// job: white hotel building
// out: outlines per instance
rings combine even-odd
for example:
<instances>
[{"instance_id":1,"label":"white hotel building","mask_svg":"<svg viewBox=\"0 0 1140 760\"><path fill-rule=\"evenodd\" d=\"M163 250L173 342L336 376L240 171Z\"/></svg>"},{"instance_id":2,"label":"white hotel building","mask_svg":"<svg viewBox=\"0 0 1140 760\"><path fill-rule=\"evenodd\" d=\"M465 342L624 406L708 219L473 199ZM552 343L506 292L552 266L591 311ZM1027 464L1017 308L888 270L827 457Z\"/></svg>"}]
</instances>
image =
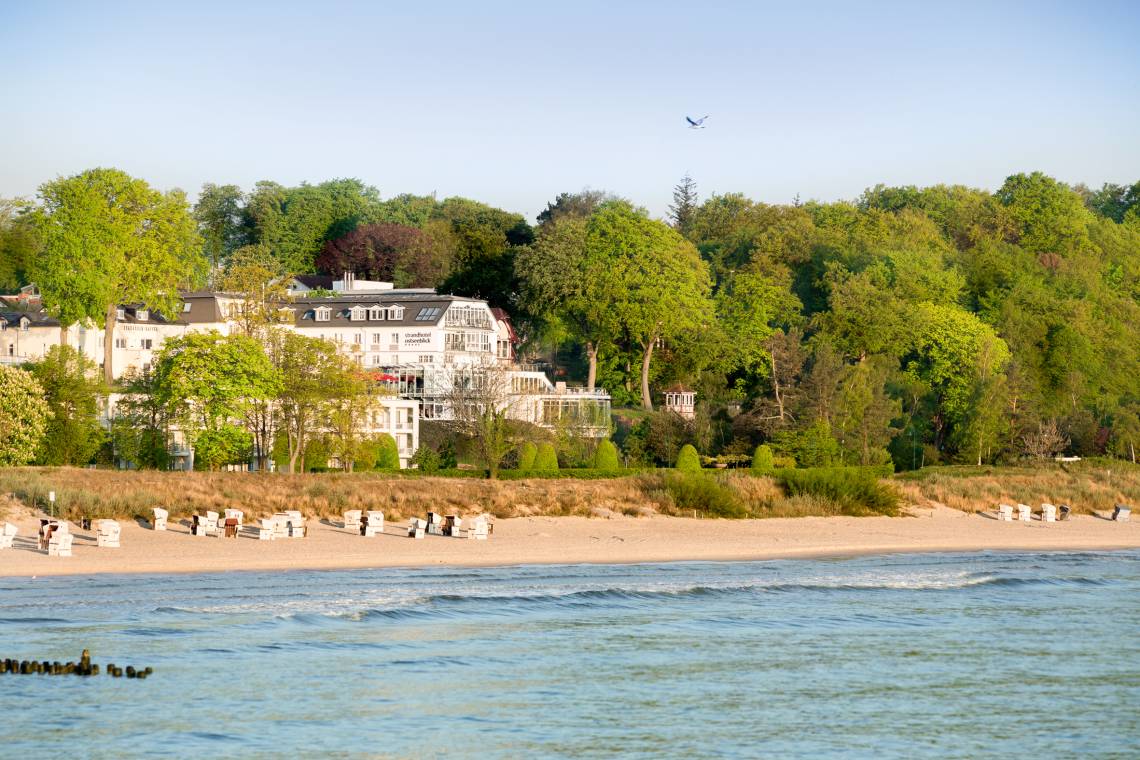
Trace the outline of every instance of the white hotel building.
<instances>
[{"instance_id":1,"label":"white hotel building","mask_svg":"<svg viewBox=\"0 0 1140 760\"><path fill-rule=\"evenodd\" d=\"M372 433L389 432L397 442L403 467L419 445L419 419L446 419L449 415L447 396L455 380L489 365L498 365L508 378L512 392L508 408L511 416L543 427L573 426L579 433L601 437L608 433L611 400L604 390L589 392L550 381L544 372L519 366L515 361L513 332L505 314L481 300L439 294L429 289L395 289L388 283L363 281L347 276L335 282L331 277L301 276L289 283L290 300L280 306L282 327L332 342L361 367L372 371L392 392L374 416ZM113 376L117 378L150 365L167 338L191 332L214 330L229 335L242 306L241 297L209 291L184 292L182 312L171 320L140 307L122 306L114 332ZM15 363L32 362L60 340L59 323L39 310L32 312L0 312L0 361ZM102 330L71 328L67 341L98 362L102 357Z\"/></svg>"}]
</instances>

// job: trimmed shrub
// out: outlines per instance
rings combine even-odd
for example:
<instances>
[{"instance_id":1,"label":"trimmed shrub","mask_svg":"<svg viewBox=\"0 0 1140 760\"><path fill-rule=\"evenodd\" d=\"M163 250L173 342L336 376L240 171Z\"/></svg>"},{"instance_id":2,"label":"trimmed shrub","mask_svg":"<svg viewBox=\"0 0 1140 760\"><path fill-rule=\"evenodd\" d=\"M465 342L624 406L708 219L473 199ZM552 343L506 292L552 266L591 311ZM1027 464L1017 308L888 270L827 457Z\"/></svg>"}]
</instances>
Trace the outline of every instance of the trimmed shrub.
<instances>
[{"instance_id":1,"label":"trimmed shrub","mask_svg":"<svg viewBox=\"0 0 1140 760\"><path fill-rule=\"evenodd\" d=\"M675 467L677 470L687 472L700 472L701 466L699 454L691 444L686 444L681 449L678 455Z\"/></svg>"},{"instance_id":2,"label":"trimmed shrub","mask_svg":"<svg viewBox=\"0 0 1140 760\"><path fill-rule=\"evenodd\" d=\"M898 514L898 494L893 488L880 482L875 468L852 468L820 468L777 470L773 475L789 497L804 495L818 497L829 500L838 505L842 514L856 516L875 514L894 516Z\"/></svg>"},{"instance_id":3,"label":"trimmed shrub","mask_svg":"<svg viewBox=\"0 0 1140 760\"><path fill-rule=\"evenodd\" d=\"M751 464L751 469L756 472L765 473L771 472L775 466L773 453L771 448L767 445L760 445L755 450Z\"/></svg>"},{"instance_id":4,"label":"trimmed shrub","mask_svg":"<svg viewBox=\"0 0 1140 760\"><path fill-rule=\"evenodd\" d=\"M535 464L538 452L538 448L532 441L525 441L520 448L518 463L518 470L522 471L526 471L535 469Z\"/></svg>"},{"instance_id":5,"label":"trimmed shrub","mask_svg":"<svg viewBox=\"0 0 1140 760\"><path fill-rule=\"evenodd\" d=\"M381 434L376 437L374 444L375 448L375 461L374 468L380 470L394 470L400 468L400 463L397 443L390 434Z\"/></svg>"},{"instance_id":6,"label":"trimmed shrub","mask_svg":"<svg viewBox=\"0 0 1140 760\"><path fill-rule=\"evenodd\" d=\"M557 454L553 444L548 442L545 442L538 446L533 468L534 470L543 471L553 471L559 469Z\"/></svg>"},{"instance_id":7,"label":"trimmed shrub","mask_svg":"<svg viewBox=\"0 0 1140 760\"><path fill-rule=\"evenodd\" d=\"M436 474L441 468L441 463L439 454L430 447L421 445L413 455L409 463L424 474Z\"/></svg>"},{"instance_id":8,"label":"trimmed shrub","mask_svg":"<svg viewBox=\"0 0 1140 760\"><path fill-rule=\"evenodd\" d=\"M606 471L614 471L620 469L620 463L616 447L610 440L606 439L599 443L593 457L592 468L597 470Z\"/></svg>"}]
</instances>

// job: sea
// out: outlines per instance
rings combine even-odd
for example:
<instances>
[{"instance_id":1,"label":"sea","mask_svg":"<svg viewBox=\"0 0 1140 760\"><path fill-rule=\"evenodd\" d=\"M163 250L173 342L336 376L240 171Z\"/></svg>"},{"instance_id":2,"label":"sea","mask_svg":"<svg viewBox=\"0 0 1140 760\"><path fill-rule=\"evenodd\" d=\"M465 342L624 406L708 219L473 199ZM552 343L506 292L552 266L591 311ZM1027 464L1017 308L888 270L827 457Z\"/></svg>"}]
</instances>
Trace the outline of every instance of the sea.
<instances>
[{"instance_id":1,"label":"sea","mask_svg":"<svg viewBox=\"0 0 1140 760\"><path fill-rule=\"evenodd\" d=\"M95 663L154 668L148 679L0 674L0 757L104 757L815 758L1138 758L1140 748L1140 551L1115 552L923 554L750 562L542 566L0 578L0 658L75 661L86 647Z\"/></svg>"}]
</instances>

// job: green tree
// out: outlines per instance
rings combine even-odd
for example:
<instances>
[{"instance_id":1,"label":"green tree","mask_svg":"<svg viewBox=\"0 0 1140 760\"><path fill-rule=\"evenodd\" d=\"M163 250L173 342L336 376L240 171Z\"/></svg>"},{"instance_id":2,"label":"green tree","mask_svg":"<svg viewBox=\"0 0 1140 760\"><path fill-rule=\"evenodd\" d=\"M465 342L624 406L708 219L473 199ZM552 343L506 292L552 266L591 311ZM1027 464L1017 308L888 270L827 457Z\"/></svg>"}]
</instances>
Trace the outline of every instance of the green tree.
<instances>
[{"instance_id":1,"label":"green tree","mask_svg":"<svg viewBox=\"0 0 1140 760\"><path fill-rule=\"evenodd\" d=\"M33 461L40 447L52 414L45 397L44 390L31 373L21 369L0 364L0 428L4 433L0 438L0 467L22 466Z\"/></svg>"},{"instance_id":2,"label":"green tree","mask_svg":"<svg viewBox=\"0 0 1140 760\"><path fill-rule=\"evenodd\" d=\"M164 315L176 315L180 301L178 289L202 283L207 265L185 196L180 190L160 193L141 180L114 169L92 169L78 175L47 182L39 188L42 205L37 220L44 246L29 272L41 291L46 306L64 327L88 319L105 329L104 376L107 384L113 381L112 361L117 308L124 303L140 303Z\"/></svg>"},{"instance_id":3,"label":"green tree","mask_svg":"<svg viewBox=\"0 0 1140 760\"><path fill-rule=\"evenodd\" d=\"M675 466L676 469L682 471L699 472L701 469L700 457L695 447L690 444L685 444L681 449L678 455Z\"/></svg>"},{"instance_id":4,"label":"green tree","mask_svg":"<svg viewBox=\"0 0 1140 760\"><path fill-rule=\"evenodd\" d=\"M771 447L765 444L756 447L751 462L751 468L754 472L761 473L766 473L771 472L774 468L774 457Z\"/></svg>"},{"instance_id":5,"label":"green tree","mask_svg":"<svg viewBox=\"0 0 1140 760\"><path fill-rule=\"evenodd\" d=\"M996 194L999 201L1005 206L1018 229L1020 246L1037 253L1069 254L1090 245L1087 227L1090 217L1081 197L1067 186L1039 172L1017 174L1010 176Z\"/></svg>"},{"instance_id":6,"label":"green tree","mask_svg":"<svg viewBox=\"0 0 1140 760\"><path fill-rule=\"evenodd\" d=\"M146 367L141 373L132 372L123 378L122 390L113 409L110 432L116 458L142 469L167 469L170 461L168 442L169 435L168 411L156 393L153 371Z\"/></svg>"},{"instance_id":7,"label":"green tree","mask_svg":"<svg viewBox=\"0 0 1140 760\"><path fill-rule=\"evenodd\" d=\"M836 426L841 445L849 452L855 463L865 466L883 464L891 460L886 448L897 431L890 423L901 416L902 402L887 395L886 385L891 373L897 369L897 361L888 357L873 357L848 368L840 385Z\"/></svg>"},{"instance_id":8,"label":"green tree","mask_svg":"<svg viewBox=\"0 0 1140 760\"><path fill-rule=\"evenodd\" d=\"M303 465L307 462L305 451L309 443L326 419L331 394L328 379L343 370L343 365L334 345L327 341L284 331L277 342L273 361L280 374L282 385L277 397L277 408L280 416L279 429L284 431L288 449L288 472L295 472L299 462Z\"/></svg>"},{"instance_id":9,"label":"green tree","mask_svg":"<svg viewBox=\"0 0 1140 760\"><path fill-rule=\"evenodd\" d=\"M227 465L248 463L253 453L253 439L248 430L236 425L223 423L212 428L199 431L194 438L194 454L195 468L201 470L216 471Z\"/></svg>"},{"instance_id":10,"label":"green tree","mask_svg":"<svg viewBox=\"0 0 1140 760\"><path fill-rule=\"evenodd\" d=\"M380 470L396 470L400 469L400 461L397 443L391 435L383 433L375 437L376 454L374 468Z\"/></svg>"},{"instance_id":11,"label":"green tree","mask_svg":"<svg viewBox=\"0 0 1140 760\"><path fill-rule=\"evenodd\" d=\"M670 218L675 229L681 234L686 236L693 221L693 217L699 201L696 183L687 173L678 184L673 187L673 203L669 206Z\"/></svg>"},{"instance_id":12,"label":"green tree","mask_svg":"<svg viewBox=\"0 0 1140 760\"><path fill-rule=\"evenodd\" d=\"M49 465L80 465L90 462L107 436L99 422L99 402L104 393L104 386L99 380L97 366L77 350L69 346L52 346L41 360L26 367L36 378L43 389L52 414L37 461Z\"/></svg>"},{"instance_id":13,"label":"green tree","mask_svg":"<svg viewBox=\"0 0 1140 760\"><path fill-rule=\"evenodd\" d=\"M204 436L211 449L206 461L212 469L230 462L239 450L250 450L255 446L250 433L248 445L230 429L243 421L253 405L259 400L274 398L281 388L281 376L270 361L260 343L243 335L224 336L214 330L203 333L193 333L167 340L155 363L155 384L158 398L168 411L169 418L183 430L189 444L195 448L197 457L198 439ZM258 441L259 453L268 458L270 441Z\"/></svg>"},{"instance_id":14,"label":"green tree","mask_svg":"<svg viewBox=\"0 0 1140 760\"><path fill-rule=\"evenodd\" d=\"M203 252L214 267L218 267L226 263L230 254L246 243L249 231L245 222L244 195L240 187L233 185L220 185L205 183L193 210L203 244Z\"/></svg>"},{"instance_id":15,"label":"green tree","mask_svg":"<svg viewBox=\"0 0 1140 760\"><path fill-rule=\"evenodd\" d=\"M8 199L0 198L0 290L15 289L30 281L26 273L39 252L41 245L39 231L35 223L34 208L32 202L22 199Z\"/></svg>"}]
</instances>

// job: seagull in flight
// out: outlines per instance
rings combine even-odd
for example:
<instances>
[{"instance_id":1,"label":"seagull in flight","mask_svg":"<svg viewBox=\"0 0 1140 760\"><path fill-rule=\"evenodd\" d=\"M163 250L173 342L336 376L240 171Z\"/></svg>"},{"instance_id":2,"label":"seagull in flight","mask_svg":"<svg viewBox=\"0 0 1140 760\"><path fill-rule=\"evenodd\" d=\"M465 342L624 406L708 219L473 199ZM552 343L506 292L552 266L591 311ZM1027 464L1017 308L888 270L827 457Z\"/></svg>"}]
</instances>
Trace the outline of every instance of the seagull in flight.
<instances>
[{"instance_id":1,"label":"seagull in flight","mask_svg":"<svg viewBox=\"0 0 1140 760\"><path fill-rule=\"evenodd\" d=\"M695 120L692 118L687 116L685 117L690 129L701 129L705 128L703 122L710 117L707 114L703 117Z\"/></svg>"}]
</instances>

